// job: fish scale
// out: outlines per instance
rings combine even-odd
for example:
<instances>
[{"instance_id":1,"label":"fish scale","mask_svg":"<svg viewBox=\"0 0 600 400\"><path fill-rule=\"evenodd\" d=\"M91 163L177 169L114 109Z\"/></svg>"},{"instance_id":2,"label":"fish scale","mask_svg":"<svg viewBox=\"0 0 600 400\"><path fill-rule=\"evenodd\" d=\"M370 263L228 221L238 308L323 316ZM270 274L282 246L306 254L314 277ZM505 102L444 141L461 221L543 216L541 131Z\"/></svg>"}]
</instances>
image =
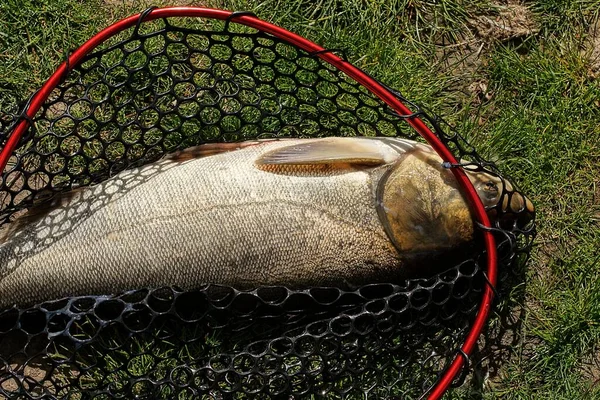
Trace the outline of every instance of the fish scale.
<instances>
[{"instance_id":1,"label":"fish scale","mask_svg":"<svg viewBox=\"0 0 600 400\"><path fill-rule=\"evenodd\" d=\"M254 167L254 160L266 150L290 144L278 142L179 163L165 159L158 164L169 164L166 169L131 188L119 189L119 197L78 221L71 231L41 251L23 255L20 265L0 282L0 306L16 303L22 304L71 295L112 293L136 288L169 285L191 288L208 282L245 288L260 285L286 285L304 286L356 282L374 275L373 269L380 270L382 279L397 270L398 256L380 223L376 212L370 173L362 169L297 175L264 171ZM125 172L89 190L95 194L113 191L112 182L143 175L157 166L151 166ZM21 239L17 237L2 246L16 246ZM68 209L79 206L78 200L62 207ZM371 254L366 264L361 254Z\"/></svg>"}]
</instances>

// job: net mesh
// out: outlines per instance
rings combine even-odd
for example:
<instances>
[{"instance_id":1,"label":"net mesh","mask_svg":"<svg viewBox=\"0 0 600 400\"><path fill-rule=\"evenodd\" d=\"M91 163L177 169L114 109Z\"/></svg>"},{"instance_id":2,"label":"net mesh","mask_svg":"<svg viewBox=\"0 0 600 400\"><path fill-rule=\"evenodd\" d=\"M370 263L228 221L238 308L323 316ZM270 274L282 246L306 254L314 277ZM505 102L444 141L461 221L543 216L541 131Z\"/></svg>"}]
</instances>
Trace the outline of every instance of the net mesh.
<instances>
[{"instance_id":1,"label":"net mesh","mask_svg":"<svg viewBox=\"0 0 600 400\"><path fill-rule=\"evenodd\" d=\"M331 398L417 398L427 392L454 358L468 331L486 284L486 254L480 245L442 273L430 278L385 284L371 284L351 291L325 287L297 290L281 287L263 287L248 292L211 284L188 292L175 287L145 288L125 293L53 299L41 304L0 310L0 398L179 398L282 398L318 397ZM401 116L350 77L317 57L266 33L239 24L200 18L171 18L142 23L106 41L69 72L40 109L3 172L0 195L4 227L26 210L62 191L98 183L126 169L150 163L171 152L204 143L275 137L368 136L398 136L417 140L419 136L406 122L409 118L422 117L458 158L471 161L471 166L497 172L469 144L440 121L412 104L415 114ZM499 270L505 273L528 252L534 224L503 226L494 227L499 253ZM49 222L45 236L36 235L35 247L57 237L74 218L66 213ZM20 115L1 115L1 143L5 143ZM24 247L3 249L4 271L15 266ZM122 185L132 185L145 177L131 175ZM111 200L108 194L89 206L94 208ZM463 373L453 384L462 383Z\"/></svg>"}]
</instances>

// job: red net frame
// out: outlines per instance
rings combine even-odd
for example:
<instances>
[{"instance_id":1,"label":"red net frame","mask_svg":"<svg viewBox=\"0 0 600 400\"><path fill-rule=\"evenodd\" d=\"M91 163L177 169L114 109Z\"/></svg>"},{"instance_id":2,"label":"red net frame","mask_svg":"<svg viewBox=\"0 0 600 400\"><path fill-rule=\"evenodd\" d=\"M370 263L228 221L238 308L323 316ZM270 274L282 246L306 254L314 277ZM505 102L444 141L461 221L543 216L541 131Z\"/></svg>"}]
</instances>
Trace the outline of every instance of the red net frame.
<instances>
[{"instance_id":1,"label":"red net frame","mask_svg":"<svg viewBox=\"0 0 600 400\"><path fill-rule=\"evenodd\" d=\"M72 53L31 99L26 111L7 140L6 144L0 153L0 170L4 170L11 156L29 125L29 120L33 118L54 89L60 84L63 78L99 45L122 31L135 26L141 22L170 17L194 17L209 18L230 21L263 31L312 54L342 71L355 80L388 105L401 116L406 118L406 122L428 142L445 162L456 165L458 162L452 153L427 125L424 121L414 114L393 92L358 68L322 47L296 34L246 13L237 13L229 11L197 7L170 7L172 8L151 9L146 12L130 16L106 28L93 37ZM440 399L457 376L473 351L477 341L487 321L494 297L497 274L497 263L496 242L491 232L487 229L492 227L484 206L463 169L452 167L452 171L470 204L475 218L484 228L482 232L487 258L487 267L486 272L488 284L484 286L483 295L476 316L471 328L455 358L448 368L431 390L423 395L431 399Z\"/></svg>"}]
</instances>

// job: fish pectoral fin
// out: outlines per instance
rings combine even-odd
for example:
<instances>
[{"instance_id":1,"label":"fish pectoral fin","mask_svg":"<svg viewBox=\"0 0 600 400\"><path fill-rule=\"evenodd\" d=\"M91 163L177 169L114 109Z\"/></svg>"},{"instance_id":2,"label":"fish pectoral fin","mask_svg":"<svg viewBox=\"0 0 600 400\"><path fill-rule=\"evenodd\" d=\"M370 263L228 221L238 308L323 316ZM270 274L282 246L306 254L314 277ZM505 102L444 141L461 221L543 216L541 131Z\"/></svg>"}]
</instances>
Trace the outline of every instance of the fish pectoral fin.
<instances>
[{"instance_id":1,"label":"fish pectoral fin","mask_svg":"<svg viewBox=\"0 0 600 400\"><path fill-rule=\"evenodd\" d=\"M346 138L336 137L311 140L278 148L262 154L256 161L256 165L300 165L337 164L358 165L375 166L394 162L398 157L398 153L394 151L384 144L378 141L365 138Z\"/></svg>"},{"instance_id":2,"label":"fish pectoral fin","mask_svg":"<svg viewBox=\"0 0 600 400\"><path fill-rule=\"evenodd\" d=\"M261 144L262 143L281 140L279 139L263 139L259 140L255 140L240 142L218 143L208 143L192 147L171 153L165 156L165 158L176 162L187 161L193 159L215 155L245 148Z\"/></svg>"}]
</instances>

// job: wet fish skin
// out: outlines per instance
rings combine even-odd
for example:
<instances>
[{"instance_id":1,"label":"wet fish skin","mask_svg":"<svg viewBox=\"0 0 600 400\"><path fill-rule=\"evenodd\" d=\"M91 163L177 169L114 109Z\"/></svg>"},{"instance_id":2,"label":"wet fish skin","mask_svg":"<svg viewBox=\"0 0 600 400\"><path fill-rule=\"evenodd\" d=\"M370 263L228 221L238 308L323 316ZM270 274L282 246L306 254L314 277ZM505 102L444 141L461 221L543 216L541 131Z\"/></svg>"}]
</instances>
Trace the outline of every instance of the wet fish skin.
<instances>
[{"instance_id":1,"label":"wet fish skin","mask_svg":"<svg viewBox=\"0 0 600 400\"><path fill-rule=\"evenodd\" d=\"M429 147L399 139L354 139L361 141L355 150L341 156L333 148L324 152L334 156L327 161L305 160L295 164L289 161L316 151L288 155L280 163L271 156L282 157L290 148L306 146L307 140L267 141L224 153L214 150L209 157L190 157L188 151L150 165L123 172L100 184L59 200L59 207L23 226L0 247L0 308L15 304L23 305L68 296L114 293L137 288L173 285L189 289L207 283L223 284L244 288L266 285L284 285L298 287L318 285L350 286L368 282L397 280L412 273L406 260L417 254L444 250L472 239L473 224L466 204L450 172L443 169ZM106 194L111 198L101 206L93 206ZM426 221L420 232L414 224ZM39 242L41 246L27 247L30 242ZM357 143L346 141L343 146Z\"/></svg>"}]
</instances>

